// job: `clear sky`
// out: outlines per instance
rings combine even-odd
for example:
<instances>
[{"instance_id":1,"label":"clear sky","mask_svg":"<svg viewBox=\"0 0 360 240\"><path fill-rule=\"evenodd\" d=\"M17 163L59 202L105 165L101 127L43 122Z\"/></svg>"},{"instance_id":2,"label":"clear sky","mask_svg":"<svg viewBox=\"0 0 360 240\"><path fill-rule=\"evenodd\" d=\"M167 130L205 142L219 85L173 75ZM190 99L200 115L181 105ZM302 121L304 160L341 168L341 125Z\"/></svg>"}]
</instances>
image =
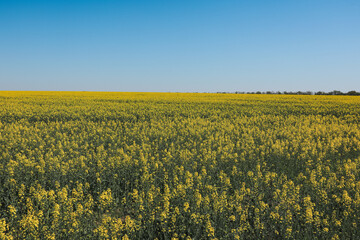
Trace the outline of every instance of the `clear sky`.
<instances>
[{"instance_id":1,"label":"clear sky","mask_svg":"<svg viewBox=\"0 0 360 240\"><path fill-rule=\"evenodd\" d=\"M223 91L305 91L360 90L360 0L262 0L243 1L239 0L175 0L171 1L149 0L118 1L112 0L58 0L34 1L0 0L0 90L75 90L98 91L212 92Z\"/></svg>"}]
</instances>

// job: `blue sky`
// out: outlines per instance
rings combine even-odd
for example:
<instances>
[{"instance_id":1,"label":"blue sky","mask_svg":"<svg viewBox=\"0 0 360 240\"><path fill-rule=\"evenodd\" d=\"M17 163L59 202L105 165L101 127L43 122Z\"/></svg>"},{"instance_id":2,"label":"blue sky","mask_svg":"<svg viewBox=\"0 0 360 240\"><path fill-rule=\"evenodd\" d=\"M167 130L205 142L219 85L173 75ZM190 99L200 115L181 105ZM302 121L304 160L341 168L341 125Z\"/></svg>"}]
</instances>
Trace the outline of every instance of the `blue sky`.
<instances>
[{"instance_id":1,"label":"blue sky","mask_svg":"<svg viewBox=\"0 0 360 240\"><path fill-rule=\"evenodd\" d=\"M198 92L233 91L303 91L360 90L360 0L316 0L258 1L224 0L138 1L93 0L83 1L56 0L50 1L10 1L0 0L0 90L62 90L111 91Z\"/></svg>"}]
</instances>

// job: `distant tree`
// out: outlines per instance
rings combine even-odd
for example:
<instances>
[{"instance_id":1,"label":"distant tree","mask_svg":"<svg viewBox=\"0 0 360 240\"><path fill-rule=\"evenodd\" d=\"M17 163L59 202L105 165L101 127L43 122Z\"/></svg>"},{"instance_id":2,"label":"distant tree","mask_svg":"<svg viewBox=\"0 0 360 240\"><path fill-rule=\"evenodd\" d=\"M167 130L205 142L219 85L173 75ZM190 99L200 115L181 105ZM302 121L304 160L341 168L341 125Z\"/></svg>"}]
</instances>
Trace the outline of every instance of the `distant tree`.
<instances>
[{"instance_id":1,"label":"distant tree","mask_svg":"<svg viewBox=\"0 0 360 240\"><path fill-rule=\"evenodd\" d=\"M333 95L342 95L344 94L340 91L336 90L333 91L328 94Z\"/></svg>"},{"instance_id":2,"label":"distant tree","mask_svg":"<svg viewBox=\"0 0 360 240\"><path fill-rule=\"evenodd\" d=\"M346 95L359 96L360 94L360 92L353 90L346 93L336 90L334 90L330 92L319 91L315 92L309 91L299 91L295 92L287 91L282 92L278 91L274 92L275 91L268 91L260 92L262 91L250 92L239 91L231 92L217 92L215 93L222 94L234 93L237 94L276 94L295 95Z\"/></svg>"},{"instance_id":3,"label":"distant tree","mask_svg":"<svg viewBox=\"0 0 360 240\"><path fill-rule=\"evenodd\" d=\"M345 94L347 95L360 95L360 93L353 90L354 91L349 91L349 92Z\"/></svg>"}]
</instances>

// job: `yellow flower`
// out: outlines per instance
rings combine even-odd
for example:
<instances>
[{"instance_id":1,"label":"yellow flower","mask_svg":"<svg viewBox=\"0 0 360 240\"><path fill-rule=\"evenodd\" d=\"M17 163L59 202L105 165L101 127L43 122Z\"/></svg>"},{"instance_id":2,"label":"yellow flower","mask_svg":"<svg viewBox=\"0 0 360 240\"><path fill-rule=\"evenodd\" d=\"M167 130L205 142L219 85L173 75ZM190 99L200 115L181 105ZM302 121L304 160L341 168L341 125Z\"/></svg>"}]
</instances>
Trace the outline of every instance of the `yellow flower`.
<instances>
[{"instance_id":1,"label":"yellow flower","mask_svg":"<svg viewBox=\"0 0 360 240\"><path fill-rule=\"evenodd\" d=\"M111 190L112 189L108 189L102 193L99 197L99 201L101 209L103 209L103 210L109 206L113 201Z\"/></svg>"},{"instance_id":2,"label":"yellow flower","mask_svg":"<svg viewBox=\"0 0 360 240\"><path fill-rule=\"evenodd\" d=\"M9 208L9 212L11 217L14 218L16 217L16 213L17 211L15 207L11 205L9 205L8 208Z\"/></svg>"},{"instance_id":3,"label":"yellow flower","mask_svg":"<svg viewBox=\"0 0 360 240\"><path fill-rule=\"evenodd\" d=\"M339 240L340 239L338 235L337 234L333 234L335 235L330 239L333 240Z\"/></svg>"},{"instance_id":4,"label":"yellow flower","mask_svg":"<svg viewBox=\"0 0 360 240\"><path fill-rule=\"evenodd\" d=\"M210 237L214 237L215 235L215 230L210 221L209 219L206 223L206 228L207 236Z\"/></svg>"},{"instance_id":5,"label":"yellow flower","mask_svg":"<svg viewBox=\"0 0 360 240\"><path fill-rule=\"evenodd\" d=\"M187 212L188 212L189 207L189 203L187 202L185 202L184 205L184 211Z\"/></svg>"},{"instance_id":6,"label":"yellow flower","mask_svg":"<svg viewBox=\"0 0 360 240\"><path fill-rule=\"evenodd\" d=\"M32 232L36 232L38 228L39 224L39 219L34 215L30 213L30 214L25 215L20 221L20 226L26 231Z\"/></svg>"},{"instance_id":7,"label":"yellow flower","mask_svg":"<svg viewBox=\"0 0 360 240\"><path fill-rule=\"evenodd\" d=\"M286 238L290 238L292 233L292 228L288 227L285 232L285 236Z\"/></svg>"},{"instance_id":8,"label":"yellow flower","mask_svg":"<svg viewBox=\"0 0 360 240\"><path fill-rule=\"evenodd\" d=\"M11 240L14 238L9 234L11 233L7 233L9 229L9 228L5 220L6 219L0 219L0 239L3 240Z\"/></svg>"}]
</instances>

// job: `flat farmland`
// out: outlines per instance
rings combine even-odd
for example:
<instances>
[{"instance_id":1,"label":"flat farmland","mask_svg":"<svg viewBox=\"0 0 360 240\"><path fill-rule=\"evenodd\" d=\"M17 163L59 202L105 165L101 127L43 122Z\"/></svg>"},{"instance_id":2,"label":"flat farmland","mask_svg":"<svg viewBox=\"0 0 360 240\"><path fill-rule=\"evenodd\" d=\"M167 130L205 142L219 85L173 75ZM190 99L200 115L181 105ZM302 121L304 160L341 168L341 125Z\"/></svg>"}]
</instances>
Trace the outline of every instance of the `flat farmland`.
<instances>
[{"instance_id":1,"label":"flat farmland","mask_svg":"<svg viewBox=\"0 0 360 240\"><path fill-rule=\"evenodd\" d=\"M360 239L360 97L342 96L261 95L245 94L159 93L72 92L22 92L0 91L0 239L333 239Z\"/></svg>"}]
</instances>

